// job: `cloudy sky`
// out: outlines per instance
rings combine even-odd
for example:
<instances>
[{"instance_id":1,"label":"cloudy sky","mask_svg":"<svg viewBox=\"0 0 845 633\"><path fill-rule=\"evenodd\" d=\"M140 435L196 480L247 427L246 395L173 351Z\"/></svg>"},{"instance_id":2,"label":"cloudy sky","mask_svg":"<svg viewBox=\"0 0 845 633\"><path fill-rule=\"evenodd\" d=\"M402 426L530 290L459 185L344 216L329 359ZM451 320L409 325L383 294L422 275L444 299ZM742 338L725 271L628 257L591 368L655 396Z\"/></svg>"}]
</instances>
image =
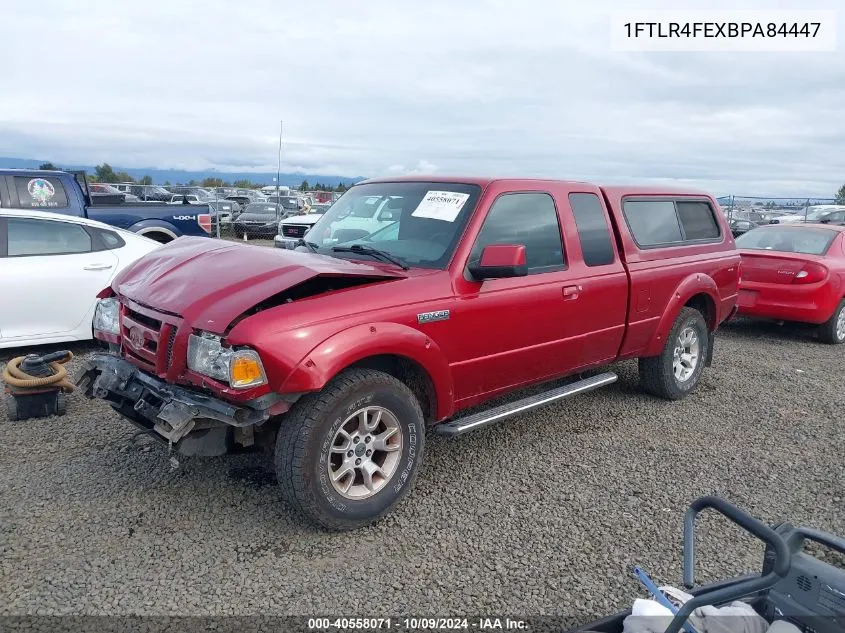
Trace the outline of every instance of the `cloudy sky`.
<instances>
[{"instance_id":1,"label":"cloudy sky","mask_svg":"<svg viewBox=\"0 0 845 633\"><path fill-rule=\"evenodd\" d=\"M628 1L555 2L551 0L440 0L292 1L276 0L147 0L140 2L39 0L13 3L3 11L0 33L4 88L0 90L0 155L81 164L105 162L126 167L276 171L279 119L284 119L283 170L359 177L410 172L543 176L615 182L658 180L703 187L719 195L831 195L845 180L845 7L840 0L813 0L812 9L840 8L837 53L626 53L610 50L610 11L633 6ZM640 1L636 8L803 8L804 2Z\"/></svg>"}]
</instances>

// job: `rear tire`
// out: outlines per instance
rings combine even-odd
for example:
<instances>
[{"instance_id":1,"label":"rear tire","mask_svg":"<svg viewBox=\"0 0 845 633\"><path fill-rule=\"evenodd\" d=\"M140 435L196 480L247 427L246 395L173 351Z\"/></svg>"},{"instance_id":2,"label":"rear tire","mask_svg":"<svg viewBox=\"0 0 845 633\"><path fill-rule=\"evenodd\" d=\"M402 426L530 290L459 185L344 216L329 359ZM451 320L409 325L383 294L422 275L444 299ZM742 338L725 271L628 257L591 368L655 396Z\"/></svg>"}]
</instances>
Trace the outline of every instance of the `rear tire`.
<instances>
[{"instance_id":1,"label":"rear tire","mask_svg":"<svg viewBox=\"0 0 845 633\"><path fill-rule=\"evenodd\" d=\"M275 446L274 465L285 500L319 526L333 530L351 530L374 522L392 510L412 488L422 458L424 443L424 422L420 405L411 390L403 383L389 374L373 370L353 369L342 372L319 392L302 397L281 421Z\"/></svg>"},{"instance_id":2,"label":"rear tire","mask_svg":"<svg viewBox=\"0 0 845 633\"><path fill-rule=\"evenodd\" d=\"M692 308L684 307L676 319L660 355L654 357L640 358L638 367L641 387L647 392L664 399L679 400L691 393L698 384L709 354L710 337L705 320L700 312Z\"/></svg>"},{"instance_id":3,"label":"rear tire","mask_svg":"<svg viewBox=\"0 0 845 633\"><path fill-rule=\"evenodd\" d=\"M842 300L839 304L829 320L819 326L819 337L821 341L830 344L841 344L845 343L845 300Z\"/></svg>"}]
</instances>

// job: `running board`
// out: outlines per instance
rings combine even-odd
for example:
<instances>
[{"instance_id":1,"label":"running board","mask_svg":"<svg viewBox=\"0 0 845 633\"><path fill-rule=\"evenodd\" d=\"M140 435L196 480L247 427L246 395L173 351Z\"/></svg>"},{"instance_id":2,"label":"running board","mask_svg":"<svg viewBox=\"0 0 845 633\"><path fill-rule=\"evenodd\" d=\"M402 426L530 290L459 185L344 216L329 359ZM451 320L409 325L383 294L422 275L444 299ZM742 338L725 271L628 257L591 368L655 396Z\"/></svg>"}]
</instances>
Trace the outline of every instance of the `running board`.
<instances>
[{"instance_id":1,"label":"running board","mask_svg":"<svg viewBox=\"0 0 845 633\"><path fill-rule=\"evenodd\" d=\"M483 411L436 426L435 431L439 434L453 437L487 426L513 415L559 400L597 389L616 382L618 376L613 373L607 372L577 381L564 386Z\"/></svg>"}]
</instances>

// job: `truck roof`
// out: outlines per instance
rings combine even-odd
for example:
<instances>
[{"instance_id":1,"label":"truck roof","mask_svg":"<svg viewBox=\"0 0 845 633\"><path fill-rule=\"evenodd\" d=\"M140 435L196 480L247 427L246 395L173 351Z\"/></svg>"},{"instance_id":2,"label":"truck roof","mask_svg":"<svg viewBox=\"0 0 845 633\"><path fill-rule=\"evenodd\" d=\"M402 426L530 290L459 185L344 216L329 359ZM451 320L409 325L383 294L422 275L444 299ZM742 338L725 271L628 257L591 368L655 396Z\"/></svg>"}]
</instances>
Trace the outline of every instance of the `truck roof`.
<instances>
[{"instance_id":1,"label":"truck roof","mask_svg":"<svg viewBox=\"0 0 845 633\"><path fill-rule=\"evenodd\" d=\"M707 192L690 188L665 186L661 185L605 185L585 181L561 179L509 177L453 176L433 175L403 175L380 177L365 180L355 184L363 184L397 182L437 182L467 184L471 184L485 187L495 182L505 182L511 184L528 183L532 184L545 183L585 184L602 188L610 196L621 196L630 194L647 195L696 195L709 196Z\"/></svg>"},{"instance_id":2,"label":"truck roof","mask_svg":"<svg viewBox=\"0 0 845 633\"><path fill-rule=\"evenodd\" d=\"M32 175L48 177L55 177L58 175L69 175L73 178L73 175L63 170L43 170L32 168L0 168L0 174L13 175Z\"/></svg>"},{"instance_id":3,"label":"truck roof","mask_svg":"<svg viewBox=\"0 0 845 633\"><path fill-rule=\"evenodd\" d=\"M599 185L605 192L608 196L617 197L633 194L642 195L681 195L710 196L709 192L688 187L676 187L661 185Z\"/></svg>"}]
</instances>

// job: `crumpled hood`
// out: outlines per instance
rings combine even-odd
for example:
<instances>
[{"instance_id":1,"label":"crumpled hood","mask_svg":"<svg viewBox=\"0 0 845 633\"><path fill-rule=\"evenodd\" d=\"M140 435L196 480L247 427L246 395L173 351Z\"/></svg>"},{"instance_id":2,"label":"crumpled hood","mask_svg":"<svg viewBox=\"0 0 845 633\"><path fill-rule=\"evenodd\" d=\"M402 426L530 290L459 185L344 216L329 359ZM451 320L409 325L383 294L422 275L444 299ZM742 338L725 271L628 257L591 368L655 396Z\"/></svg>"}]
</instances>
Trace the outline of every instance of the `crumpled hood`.
<instances>
[{"instance_id":1,"label":"crumpled hood","mask_svg":"<svg viewBox=\"0 0 845 633\"><path fill-rule=\"evenodd\" d=\"M269 298L307 280L319 276L363 277L374 281L405 277L401 271L393 271L332 257L283 249L274 249L220 241L208 238L182 237L143 257L120 273L112 283L112 289L118 294L154 309L182 316L193 327L220 334L240 315Z\"/></svg>"}]
</instances>

